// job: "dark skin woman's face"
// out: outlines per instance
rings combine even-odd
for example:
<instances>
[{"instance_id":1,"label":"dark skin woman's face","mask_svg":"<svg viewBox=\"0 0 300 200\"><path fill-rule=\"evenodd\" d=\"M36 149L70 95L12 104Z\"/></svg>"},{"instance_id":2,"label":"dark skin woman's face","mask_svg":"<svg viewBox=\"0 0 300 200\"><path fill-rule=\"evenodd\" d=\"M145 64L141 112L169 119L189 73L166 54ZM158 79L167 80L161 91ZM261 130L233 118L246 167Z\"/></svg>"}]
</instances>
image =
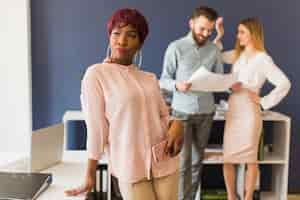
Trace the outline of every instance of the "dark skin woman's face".
<instances>
[{"instance_id":1,"label":"dark skin woman's face","mask_svg":"<svg viewBox=\"0 0 300 200\"><path fill-rule=\"evenodd\" d=\"M141 45L138 33L136 29L131 25L126 25L128 26L118 26L113 29L110 36L110 44L112 52L111 53L111 58L114 62L125 65L128 65L132 64L135 53L140 49Z\"/></svg>"}]
</instances>

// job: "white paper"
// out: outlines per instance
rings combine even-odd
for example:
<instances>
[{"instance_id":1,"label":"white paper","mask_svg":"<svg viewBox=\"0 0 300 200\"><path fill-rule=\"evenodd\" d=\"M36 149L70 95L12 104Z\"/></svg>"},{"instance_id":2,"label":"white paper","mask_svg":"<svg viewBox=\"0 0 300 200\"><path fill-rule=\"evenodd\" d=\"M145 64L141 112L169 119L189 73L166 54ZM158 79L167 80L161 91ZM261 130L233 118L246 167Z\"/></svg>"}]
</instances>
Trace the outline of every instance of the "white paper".
<instances>
[{"instance_id":1,"label":"white paper","mask_svg":"<svg viewBox=\"0 0 300 200\"><path fill-rule=\"evenodd\" d=\"M232 85L237 82L237 75L232 73L228 74L219 74L208 71L205 67L202 66L195 72L194 73L187 82L192 84L190 90L193 91L215 92L218 92L225 91L231 88Z\"/></svg>"}]
</instances>

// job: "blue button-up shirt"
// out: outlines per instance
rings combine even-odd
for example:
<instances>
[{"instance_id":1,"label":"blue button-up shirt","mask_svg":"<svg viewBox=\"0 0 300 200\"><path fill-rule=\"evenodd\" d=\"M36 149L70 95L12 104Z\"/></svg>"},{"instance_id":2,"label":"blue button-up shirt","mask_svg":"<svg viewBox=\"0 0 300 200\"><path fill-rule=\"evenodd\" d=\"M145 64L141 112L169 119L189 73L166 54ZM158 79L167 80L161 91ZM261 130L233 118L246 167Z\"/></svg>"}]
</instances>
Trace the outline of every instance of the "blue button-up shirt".
<instances>
[{"instance_id":1,"label":"blue button-up shirt","mask_svg":"<svg viewBox=\"0 0 300 200\"><path fill-rule=\"evenodd\" d=\"M214 97L212 93L208 92L181 92L177 90L175 86L176 82L184 81L188 80L195 71L201 67L206 67L210 71L218 73L223 73L223 66L220 51L214 43L207 41L203 46L199 46L194 39L191 31L188 35L170 43L166 51L164 59L163 70L160 80L160 87L170 92L173 92L172 109L176 111L188 114L200 114L211 113L215 111Z\"/></svg>"}]
</instances>

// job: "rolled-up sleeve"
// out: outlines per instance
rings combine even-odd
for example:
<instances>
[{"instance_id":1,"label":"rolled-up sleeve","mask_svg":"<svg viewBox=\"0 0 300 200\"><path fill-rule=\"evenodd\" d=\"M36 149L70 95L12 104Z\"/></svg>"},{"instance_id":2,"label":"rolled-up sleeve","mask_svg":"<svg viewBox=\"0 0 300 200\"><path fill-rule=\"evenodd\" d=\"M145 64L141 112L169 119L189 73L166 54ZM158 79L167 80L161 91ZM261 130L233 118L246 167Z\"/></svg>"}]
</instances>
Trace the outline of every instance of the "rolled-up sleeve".
<instances>
[{"instance_id":1,"label":"rolled-up sleeve","mask_svg":"<svg viewBox=\"0 0 300 200\"><path fill-rule=\"evenodd\" d=\"M163 126L164 130L168 130L167 129L169 125L169 120L170 118L169 113L169 109L162 94L160 89L159 82L156 77L157 76L153 75L154 83L156 84L157 92L157 97L156 97L158 101L159 108L159 112L161 124Z\"/></svg>"},{"instance_id":2,"label":"rolled-up sleeve","mask_svg":"<svg viewBox=\"0 0 300 200\"><path fill-rule=\"evenodd\" d=\"M219 49L217 49L217 51L216 55L217 53L215 65L215 70L213 70L217 73L222 74L224 73L224 69L223 64L222 55Z\"/></svg>"},{"instance_id":3,"label":"rolled-up sleeve","mask_svg":"<svg viewBox=\"0 0 300 200\"><path fill-rule=\"evenodd\" d=\"M170 44L167 49L164 57L163 70L162 74L160 78L160 87L168 91L175 91L176 89L175 84L176 86L176 80L175 82L176 77L177 63L177 59L176 48L174 44Z\"/></svg>"},{"instance_id":4,"label":"rolled-up sleeve","mask_svg":"<svg viewBox=\"0 0 300 200\"><path fill-rule=\"evenodd\" d=\"M97 76L96 71L92 69L88 69L82 81L81 90L81 103L83 112L85 116L85 120L87 128L87 147L88 155L89 159L98 160L100 159L106 145L108 141L108 130L109 132L108 121L105 115L105 103L103 94L103 90L101 86L100 80L98 80Z\"/></svg>"}]
</instances>

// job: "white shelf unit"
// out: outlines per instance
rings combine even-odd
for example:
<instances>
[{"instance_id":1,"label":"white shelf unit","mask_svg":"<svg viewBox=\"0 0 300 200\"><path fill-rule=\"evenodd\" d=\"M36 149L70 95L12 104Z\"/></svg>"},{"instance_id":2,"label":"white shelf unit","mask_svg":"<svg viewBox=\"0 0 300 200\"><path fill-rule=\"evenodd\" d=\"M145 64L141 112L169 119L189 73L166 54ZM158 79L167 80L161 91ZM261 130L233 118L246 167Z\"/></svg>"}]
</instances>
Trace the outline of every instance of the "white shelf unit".
<instances>
[{"instance_id":1,"label":"white shelf unit","mask_svg":"<svg viewBox=\"0 0 300 200\"><path fill-rule=\"evenodd\" d=\"M261 165L271 166L272 170L271 180L271 191L265 192L261 191L261 200L287 200L288 188L288 176L289 162L290 140L290 118L283 114L277 112L269 111L264 111L263 114L263 122L272 122L273 129L271 133L265 131L265 134L272 134L272 139L271 143L273 147L273 152L266 154L264 160L258 162ZM80 111L75 110L71 111L66 111L63 117L63 121L65 129L65 136L67 135L68 127L68 121L84 120L84 114ZM240 165L238 168L237 182L238 187L237 190L242 198L243 189L245 178L245 165ZM204 165L222 165L223 163L222 159L208 160L204 160ZM216 114L214 117L214 121L224 121L224 115L220 114ZM264 176L262 173L260 176ZM67 138L64 139L67 141Z\"/></svg>"},{"instance_id":2,"label":"white shelf unit","mask_svg":"<svg viewBox=\"0 0 300 200\"><path fill-rule=\"evenodd\" d=\"M266 138L268 134L271 134L272 142L271 140L272 147L272 151L269 153L265 153L263 160L259 161L259 166L268 166L271 170L271 182L270 191L265 192L261 190L261 200L287 200L288 190L288 176L289 162L290 140L290 118L283 114L277 112L269 111L264 111L263 114L263 122L267 123L271 122L272 125L271 132L264 132ZM243 191L245 179L245 165L241 164L238 168L237 181L237 190L241 197L241 200L243 200ZM223 163L222 159L205 159L204 162L205 165L222 165ZM214 117L214 121L224 121L224 115L218 114ZM264 174L260 174L260 177L264 176ZM199 187L199 193L201 190Z\"/></svg>"}]
</instances>

